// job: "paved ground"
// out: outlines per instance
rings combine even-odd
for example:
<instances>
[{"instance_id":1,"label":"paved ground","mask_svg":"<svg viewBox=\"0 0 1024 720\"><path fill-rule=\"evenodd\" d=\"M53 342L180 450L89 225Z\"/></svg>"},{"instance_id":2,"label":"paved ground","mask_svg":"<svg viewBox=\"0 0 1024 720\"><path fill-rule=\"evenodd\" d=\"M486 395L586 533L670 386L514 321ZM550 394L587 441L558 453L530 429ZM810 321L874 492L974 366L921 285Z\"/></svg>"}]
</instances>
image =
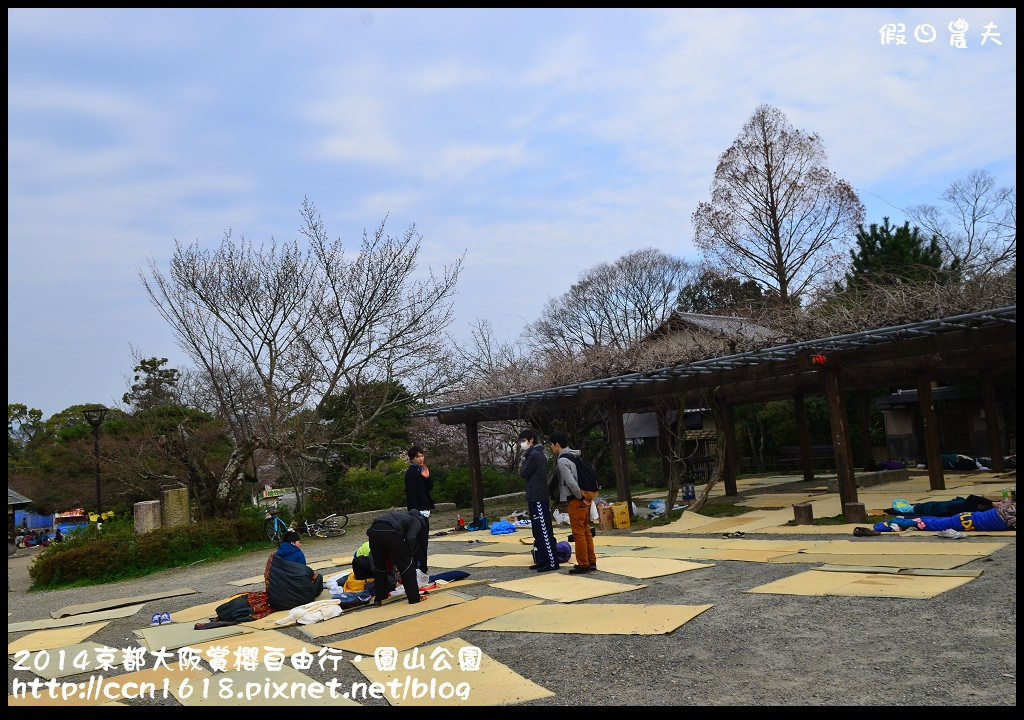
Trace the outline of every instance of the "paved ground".
<instances>
[{"instance_id":1,"label":"paved ground","mask_svg":"<svg viewBox=\"0 0 1024 720\"><path fill-rule=\"evenodd\" d=\"M922 533L913 541L975 543L1004 540L1007 546L963 568L984 571L976 580L927 600L866 597L796 596L746 593L750 588L809 569L815 564L779 565L759 562L715 561L714 567L642 581L646 589L572 604L578 611L579 634L505 633L465 630L443 638L461 637L527 678L555 692L553 697L532 701L527 705L708 706L844 706L896 706L915 713L923 706L1016 706L1016 539L977 536L951 542ZM146 624L151 611L174 611L225 597L236 590L226 582L261 573L267 550L224 561L165 571L137 580L95 587L28 593L27 565L34 551L22 551L8 561L9 622L40 618L61 606L188 586L201 592L147 605L138 616L113 621L90 640L123 648L135 641L131 631ZM588 603L712 604L713 608L666 636L596 635L588 632ZM350 554L364 539L363 528L353 527L344 538L311 540L306 547L308 557ZM364 679L348 662L336 672L309 671L309 675L326 682L334 676L344 684ZM490 568L473 576L509 580L533 575L524 568ZM524 597L498 588L479 586L465 590L465 595ZM455 552L465 547L461 535L457 542L432 541L431 552ZM864 543L907 542L901 537L854 538L844 533L841 538ZM454 512L431 518L434 530L453 524ZM9 660L9 693L14 679L29 680L33 674L15 669ZM131 705L177 705L172 699L126 701ZM598 572L594 577L624 582L621 576ZM768 481L758 481L741 488L748 492ZM302 638L301 632L292 627L284 632ZM381 705L386 701L369 699L362 704Z\"/></svg>"}]
</instances>

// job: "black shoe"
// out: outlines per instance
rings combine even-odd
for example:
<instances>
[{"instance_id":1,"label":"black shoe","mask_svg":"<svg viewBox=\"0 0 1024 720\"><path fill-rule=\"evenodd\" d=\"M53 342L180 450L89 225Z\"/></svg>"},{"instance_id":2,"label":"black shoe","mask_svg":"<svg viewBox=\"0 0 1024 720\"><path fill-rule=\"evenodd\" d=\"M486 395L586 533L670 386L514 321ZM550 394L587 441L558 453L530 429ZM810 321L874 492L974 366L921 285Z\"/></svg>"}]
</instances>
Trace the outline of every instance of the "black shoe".
<instances>
[{"instance_id":1,"label":"black shoe","mask_svg":"<svg viewBox=\"0 0 1024 720\"><path fill-rule=\"evenodd\" d=\"M592 567L588 566L574 565L568 572L569 575L582 574L592 572Z\"/></svg>"},{"instance_id":2,"label":"black shoe","mask_svg":"<svg viewBox=\"0 0 1024 720\"><path fill-rule=\"evenodd\" d=\"M567 539L568 542L573 543L574 541L574 535L570 534Z\"/></svg>"},{"instance_id":3,"label":"black shoe","mask_svg":"<svg viewBox=\"0 0 1024 720\"><path fill-rule=\"evenodd\" d=\"M529 569L534 570L538 570L543 566L539 564L534 564L529 567Z\"/></svg>"},{"instance_id":4,"label":"black shoe","mask_svg":"<svg viewBox=\"0 0 1024 720\"><path fill-rule=\"evenodd\" d=\"M544 566L537 568L536 572L540 573L544 572L555 571L559 570L559 566L555 565L556 566Z\"/></svg>"}]
</instances>

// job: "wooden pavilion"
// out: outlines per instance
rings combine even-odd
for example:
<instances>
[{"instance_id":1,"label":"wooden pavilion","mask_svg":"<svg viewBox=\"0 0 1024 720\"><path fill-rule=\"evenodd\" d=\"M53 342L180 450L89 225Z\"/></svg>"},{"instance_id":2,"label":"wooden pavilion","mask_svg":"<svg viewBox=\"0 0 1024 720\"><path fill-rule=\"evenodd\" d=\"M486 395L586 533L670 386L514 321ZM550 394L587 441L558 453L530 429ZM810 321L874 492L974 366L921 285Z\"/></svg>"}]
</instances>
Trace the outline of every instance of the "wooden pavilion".
<instances>
[{"instance_id":1,"label":"wooden pavilion","mask_svg":"<svg viewBox=\"0 0 1024 720\"><path fill-rule=\"evenodd\" d=\"M856 393L861 439L868 444L868 390L910 384L917 388L931 489L945 489L940 432L932 400L932 382L940 378L947 382L976 378L981 384L989 451L995 471L1003 471L1004 448L1001 433L1001 418L995 380L1015 377L1016 306L770 347L764 349L534 391L416 411L413 416L436 416L443 424L465 424L468 442L474 514L484 513L478 433L478 423L557 413L584 405L600 405L606 410L618 499L631 503L623 413L656 410L658 400L686 393L711 390L723 411L725 446L722 477L727 495L736 495L736 448L731 411L735 406L791 398L794 402L804 478L813 479L805 397L824 393L828 404L841 504L851 522L856 522L857 489L844 394Z\"/></svg>"}]
</instances>

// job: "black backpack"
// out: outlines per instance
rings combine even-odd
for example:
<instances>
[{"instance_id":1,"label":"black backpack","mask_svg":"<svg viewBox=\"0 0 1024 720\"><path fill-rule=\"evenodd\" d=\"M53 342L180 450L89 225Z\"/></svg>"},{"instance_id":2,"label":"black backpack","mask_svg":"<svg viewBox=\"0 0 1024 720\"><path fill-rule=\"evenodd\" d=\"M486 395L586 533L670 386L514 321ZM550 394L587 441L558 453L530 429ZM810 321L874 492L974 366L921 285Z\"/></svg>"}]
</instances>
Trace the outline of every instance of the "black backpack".
<instances>
[{"instance_id":1,"label":"black backpack","mask_svg":"<svg viewBox=\"0 0 1024 720\"><path fill-rule=\"evenodd\" d=\"M599 491L599 478L594 468L579 455L574 455L570 453L565 456L575 463L577 471L577 482L581 490L590 491Z\"/></svg>"}]
</instances>

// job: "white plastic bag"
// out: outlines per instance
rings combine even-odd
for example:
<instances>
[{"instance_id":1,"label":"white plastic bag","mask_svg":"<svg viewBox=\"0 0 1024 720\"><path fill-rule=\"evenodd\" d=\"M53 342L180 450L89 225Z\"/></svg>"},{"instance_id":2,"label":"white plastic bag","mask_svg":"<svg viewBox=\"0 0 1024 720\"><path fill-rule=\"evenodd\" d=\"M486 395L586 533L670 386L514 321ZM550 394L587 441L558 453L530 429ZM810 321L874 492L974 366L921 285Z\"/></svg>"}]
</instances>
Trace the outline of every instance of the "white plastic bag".
<instances>
[{"instance_id":1,"label":"white plastic bag","mask_svg":"<svg viewBox=\"0 0 1024 720\"><path fill-rule=\"evenodd\" d=\"M569 524L569 518L568 514L560 511L556 509L552 511L552 515L554 520L560 524Z\"/></svg>"},{"instance_id":2,"label":"white plastic bag","mask_svg":"<svg viewBox=\"0 0 1024 720\"><path fill-rule=\"evenodd\" d=\"M429 576L417 568L416 573L417 583L419 587L423 587L430 584Z\"/></svg>"},{"instance_id":3,"label":"white plastic bag","mask_svg":"<svg viewBox=\"0 0 1024 720\"><path fill-rule=\"evenodd\" d=\"M599 522L600 518L596 502L590 502L589 518L591 522Z\"/></svg>"}]
</instances>

